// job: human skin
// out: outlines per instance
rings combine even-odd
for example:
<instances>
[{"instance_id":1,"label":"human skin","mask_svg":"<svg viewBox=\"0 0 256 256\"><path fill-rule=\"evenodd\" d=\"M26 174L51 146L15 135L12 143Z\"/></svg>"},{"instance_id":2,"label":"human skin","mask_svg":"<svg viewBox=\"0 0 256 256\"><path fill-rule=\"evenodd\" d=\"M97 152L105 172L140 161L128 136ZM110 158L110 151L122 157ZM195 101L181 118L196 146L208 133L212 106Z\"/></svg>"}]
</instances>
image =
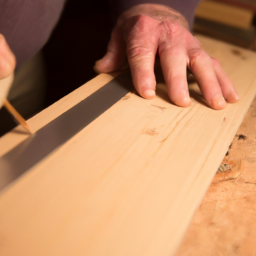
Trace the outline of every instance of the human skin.
<instances>
[{"instance_id":1,"label":"human skin","mask_svg":"<svg viewBox=\"0 0 256 256\"><path fill-rule=\"evenodd\" d=\"M106 54L101 60L97 61L94 68L98 72L103 73L115 71L119 69L128 61L130 68L134 85L138 93L143 97L147 99L152 99L155 95L156 82L154 72L154 66L156 55L159 55L161 66L167 87L170 100L175 104L182 107L189 106L191 102L187 82L187 68L193 73L200 87L202 93L208 105L214 109L219 110L225 108L226 102L231 103L237 102L239 98L237 93L233 84L223 70L218 60L210 57L203 49L199 41L190 33L186 19L178 12L166 6L155 4L141 4L132 7L123 13L118 19L116 25L113 30Z\"/></svg>"},{"instance_id":2,"label":"human skin","mask_svg":"<svg viewBox=\"0 0 256 256\"><path fill-rule=\"evenodd\" d=\"M1 83L1 81L3 81L7 79L10 80L9 78L12 74L14 71L16 63L16 60L14 55L9 47L7 42L2 34L0 34L0 108L1 108L4 103L4 101L8 91L11 84L12 83L7 84L7 87L5 82L3 83Z\"/></svg>"}]
</instances>

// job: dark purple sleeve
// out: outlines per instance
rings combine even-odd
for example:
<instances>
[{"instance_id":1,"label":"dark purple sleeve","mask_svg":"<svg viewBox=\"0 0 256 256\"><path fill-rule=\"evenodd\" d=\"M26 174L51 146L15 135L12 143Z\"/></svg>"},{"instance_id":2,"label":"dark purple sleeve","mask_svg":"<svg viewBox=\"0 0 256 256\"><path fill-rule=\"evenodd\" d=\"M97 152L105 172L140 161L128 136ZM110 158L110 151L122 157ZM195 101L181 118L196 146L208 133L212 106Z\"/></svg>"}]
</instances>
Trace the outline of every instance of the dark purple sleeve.
<instances>
[{"instance_id":1,"label":"dark purple sleeve","mask_svg":"<svg viewBox=\"0 0 256 256\"><path fill-rule=\"evenodd\" d=\"M20 1L14 0L0 0L0 33L4 35L17 60L17 66L19 66L26 60L31 57L40 50L47 41L51 33L59 18L64 5L65 0L24 0Z\"/></svg>"},{"instance_id":2,"label":"dark purple sleeve","mask_svg":"<svg viewBox=\"0 0 256 256\"><path fill-rule=\"evenodd\" d=\"M138 4L149 3L160 4L168 6L174 9L182 14L187 20L189 23L191 29L193 25L194 15L195 10L200 0L109 0L109 1L112 6L113 14L116 18L117 17L124 11L133 6Z\"/></svg>"}]
</instances>

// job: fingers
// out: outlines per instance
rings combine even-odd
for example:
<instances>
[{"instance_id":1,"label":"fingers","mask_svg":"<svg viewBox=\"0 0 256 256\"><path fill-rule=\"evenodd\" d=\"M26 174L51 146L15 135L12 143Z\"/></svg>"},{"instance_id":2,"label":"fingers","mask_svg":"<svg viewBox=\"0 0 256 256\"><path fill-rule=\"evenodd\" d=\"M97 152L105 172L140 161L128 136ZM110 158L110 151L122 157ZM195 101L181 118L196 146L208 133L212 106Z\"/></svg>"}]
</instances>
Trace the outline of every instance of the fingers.
<instances>
[{"instance_id":1,"label":"fingers","mask_svg":"<svg viewBox=\"0 0 256 256\"><path fill-rule=\"evenodd\" d=\"M185 51L181 49L168 49L168 48L159 52L160 56L162 70L166 83L169 97L172 102L177 105L182 107L186 107L190 105L191 101L189 95L187 80L186 70L187 66L187 56Z\"/></svg>"},{"instance_id":2,"label":"fingers","mask_svg":"<svg viewBox=\"0 0 256 256\"><path fill-rule=\"evenodd\" d=\"M147 99L151 99L155 97L156 81L154 71L154 66L155 58L158 46L158 36L156 32L152 33L152 27L154 27L154 24L150 18L143 16L137 18L136 26L131 30L130 35L126 38L127 46L127 56L132 76L134 86L138 93L143 97Z\"/></svg>"},{"instance_id":3,"label":"fingers","mask_svg":"<svg viewBox=\"0 0 256 256\"><path fill-rule=\"evenodd\" d=\"M8 45L3 35L0 34L0 79L3 79L11 75L13 72L15 68L16 63L14 54L13 54Z\"/></svg>"},{"instance_id":4,"label":"fingers","mask_svg":"<svg viewBox=\"0 0 256 256\"><path fill-rule=\"evenodd\" d=\"M141 46L144 44L142 44L136 47L132 47L128 48L127 55L130 68L132 76L134 86L138 93L143 97L147 99L152 99L155 95L156 82L154 72L154 66L156 49L154 47L147 45L149 46Z\"/></svg>"},{"instance_id":5,"label":"fingers","mask_svg":"<svg viewBox=\"0 0 256 256\"><path fill-rule=\"evenodd\" d=\"M239 97L237 93L233 84L229 78L223 70L218 60L212 58L213 66L215 73L222 91L222 93L227 102L232 103L234 103L238 101L239 99Z\"/></svg>"},{"instance_id":6,"label":"fingers","mask_svg":"<svg viewBox=\"0 0 256 256\"><path fill-rule=\"evenodd\" d=\"M15 68L16 62L15 57L8 45L3 35L0 34L0 108L4 103L12 83L13 79L13 73Z\"/></svg>"},{"instance_id":7,"label":"fingers","mask_svg":"<svg viewBox=\"0 0 256 256\"><path fill-rule=\"evenodd\" d=\"M189 51L189 62L188 66L195 76L204 97L208 105L214 109L218 110L222 109L226 106L226 102L223 96L221 88L218 80L216 76L212 61L212 59L201 49L194 49L191 51Z\"/></svg>"},{"instance_id":8,"label":"fingers","mask_svg":"<svg viewBox=\"0 0 256 256\"><path fill-rule=\"evenodd\" d=\"M217 110L222 109L226 106L226 102L234 103L238 100L238 96L232 83L223 70L217 60L210 58L208 54L203 50L199 41L191 35L187 29L173 17L166 19L161 16L153 17L149 15L133 15L127 18L128 12L126 16L121 18L113 31L111 37L106 55L96 63L95 70L99 72L111 72L122 68L126 61L126 54L128 60L132 76L134 86L138 93L144 98L151 99L155 96L155 90L156 84L154 72L154 65L157 49L160 55L161 65L168 90L169 97L174 104L183 107L189 106L191 102L188 89L186 70L187 66L193 73L199 85L203 95L208 105Z\"/></svg>"},{"instance_id":9,"label":"fingers","mask_svg":"<svg viewBox=\"0 0 256 256\"><path fill-rule=\"evenodd\" d=\"M125 65L126 59L125 43L123 39L122 34L119 28L115 27L111 35L111 38L109 43L108 46L107 52L104 57L96 62L94 68L96 72L100 73L104 73L116 71L120 69Z\"/></svg>"}]
</instances>

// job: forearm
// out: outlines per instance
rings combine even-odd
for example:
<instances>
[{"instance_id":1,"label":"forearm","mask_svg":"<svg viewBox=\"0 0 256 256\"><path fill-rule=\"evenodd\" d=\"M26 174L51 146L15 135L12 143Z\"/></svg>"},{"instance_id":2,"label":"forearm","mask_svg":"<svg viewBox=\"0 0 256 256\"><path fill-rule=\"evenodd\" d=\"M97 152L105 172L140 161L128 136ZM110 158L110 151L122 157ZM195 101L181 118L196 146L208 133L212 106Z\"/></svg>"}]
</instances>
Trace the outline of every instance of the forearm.
<instances>
[{"instance_id":1,"label":"forearm","mask_svg":"<svg viewBox=\"0 0 256 256\"><path fill-rule=\"evenodd\" d=\"M200 1L201 0L128 0L130 1L124 0L109 0L109 1L112 6L113 14L116 19L121 13L122 13L126 10L135 5L146 3L150 3L159 4L171 7L172 8L181 13L187 20L191 29L193 25L194 13L197 6Z\"/></svg>"}]
</instances>

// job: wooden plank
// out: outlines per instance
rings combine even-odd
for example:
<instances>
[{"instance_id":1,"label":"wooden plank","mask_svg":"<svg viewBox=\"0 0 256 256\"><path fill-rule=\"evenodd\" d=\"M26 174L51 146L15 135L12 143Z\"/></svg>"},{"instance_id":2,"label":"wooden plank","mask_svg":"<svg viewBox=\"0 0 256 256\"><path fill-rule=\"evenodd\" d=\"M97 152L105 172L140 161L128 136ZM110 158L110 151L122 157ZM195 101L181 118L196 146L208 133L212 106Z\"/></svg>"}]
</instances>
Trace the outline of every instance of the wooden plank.
<instances>
[{"instance_id":1,"label":"wooden plank","mask_svg":"<svg viewBox=\"0 0 256 256\"><path fill-rule=\"evenodd\" d=\"M253 16L253 11L221 3L207 0L203 0L199 5L196 10L195 15L200 18L206 19L217 22L236 27L238 28L249 29L251 25Z\"/></svg>"},{"instance_id":2,"label":"wooden plank","mask_svg":"<svg viewBox=\"0 0 256 256\"><path fill-rule=\"evenodd\" d=\"M193 32L197 34L203 34L203 35L235 45L245 48L250 49L255 49L255 27L251 26L250 29L242 29L234 27L211 21L204 19L196 18L194 23Z\"/></svg>"},{"instance_id":3,"label":"wooden plank","mask_svg":"<svg viewBox=\"0 0 256 256\"><path fill-rule=\"evenodd\" d=\"M256 254L256 172L256 98L255 98L246 116L235 137L227 154L222 162L221 168L215 176L206 194L189 227L181 246L176 256L218 255L255 256Z\"/></svg>"},{"instance_id":4,"label":"wooden plank","mask_svg":"<svg viewBox=\"0 0 256 256\"><path fill-rule=\"evenodd\" d=\"M145 100L133 93L130 93L50 156L21 178L0 196L0 255L112 255L141 255L173 255L178 247L186 229L210 182L229 146L255 94L256 88L256 76L254 72L256 61L256 54L239 48L205 38L200 36L201 41L210 54L220 60L224 68L235 84L240 96L240 101L234 105L228 105L223 111L214 111L205 105L196 85L191 85L192 105L188 108L180 108L169 103L164 84L159 81L156 98L152 100ZM94 86L90 83L80 89L80 93L75 92L28 122L34 131L48 122L92 92L98 84L93 80ZM9 149L25 137L21 134L9 134L0 140L0 149L5 144Z\"/></svg>"},{"instance_id":5,"label":"wooden plank","mask_svg":"<svg viewBox=\"0 0 256 256\"><path fill-rule=\"evenodd\" d=\"M255 0L213 0L215 1L225 3L231 5L232 5L246 9L252 10L255 14L256 12L256 4Z\"/></svg>"},{"instance_id":6,"label":"wooden plank","mask_svg":"<svg viewBox=\"0 0 256 256\"><path fill-rule=\"evenodd\" d=\"M51 107L44 110L27 121L30 126L33 125L33 131L35 132L72 107L93 93L104 85L110 81L120 73L114 73L112 74L102 74L91 80L91 81L80 87L68 95L69 96L64 97L57 102L52 105ZM17 126L14 130L2 137L0 141L0 156L3 155L11 149L29 137L28 133L24 133L23 127Z\"/></svg>"}]
</instances>

